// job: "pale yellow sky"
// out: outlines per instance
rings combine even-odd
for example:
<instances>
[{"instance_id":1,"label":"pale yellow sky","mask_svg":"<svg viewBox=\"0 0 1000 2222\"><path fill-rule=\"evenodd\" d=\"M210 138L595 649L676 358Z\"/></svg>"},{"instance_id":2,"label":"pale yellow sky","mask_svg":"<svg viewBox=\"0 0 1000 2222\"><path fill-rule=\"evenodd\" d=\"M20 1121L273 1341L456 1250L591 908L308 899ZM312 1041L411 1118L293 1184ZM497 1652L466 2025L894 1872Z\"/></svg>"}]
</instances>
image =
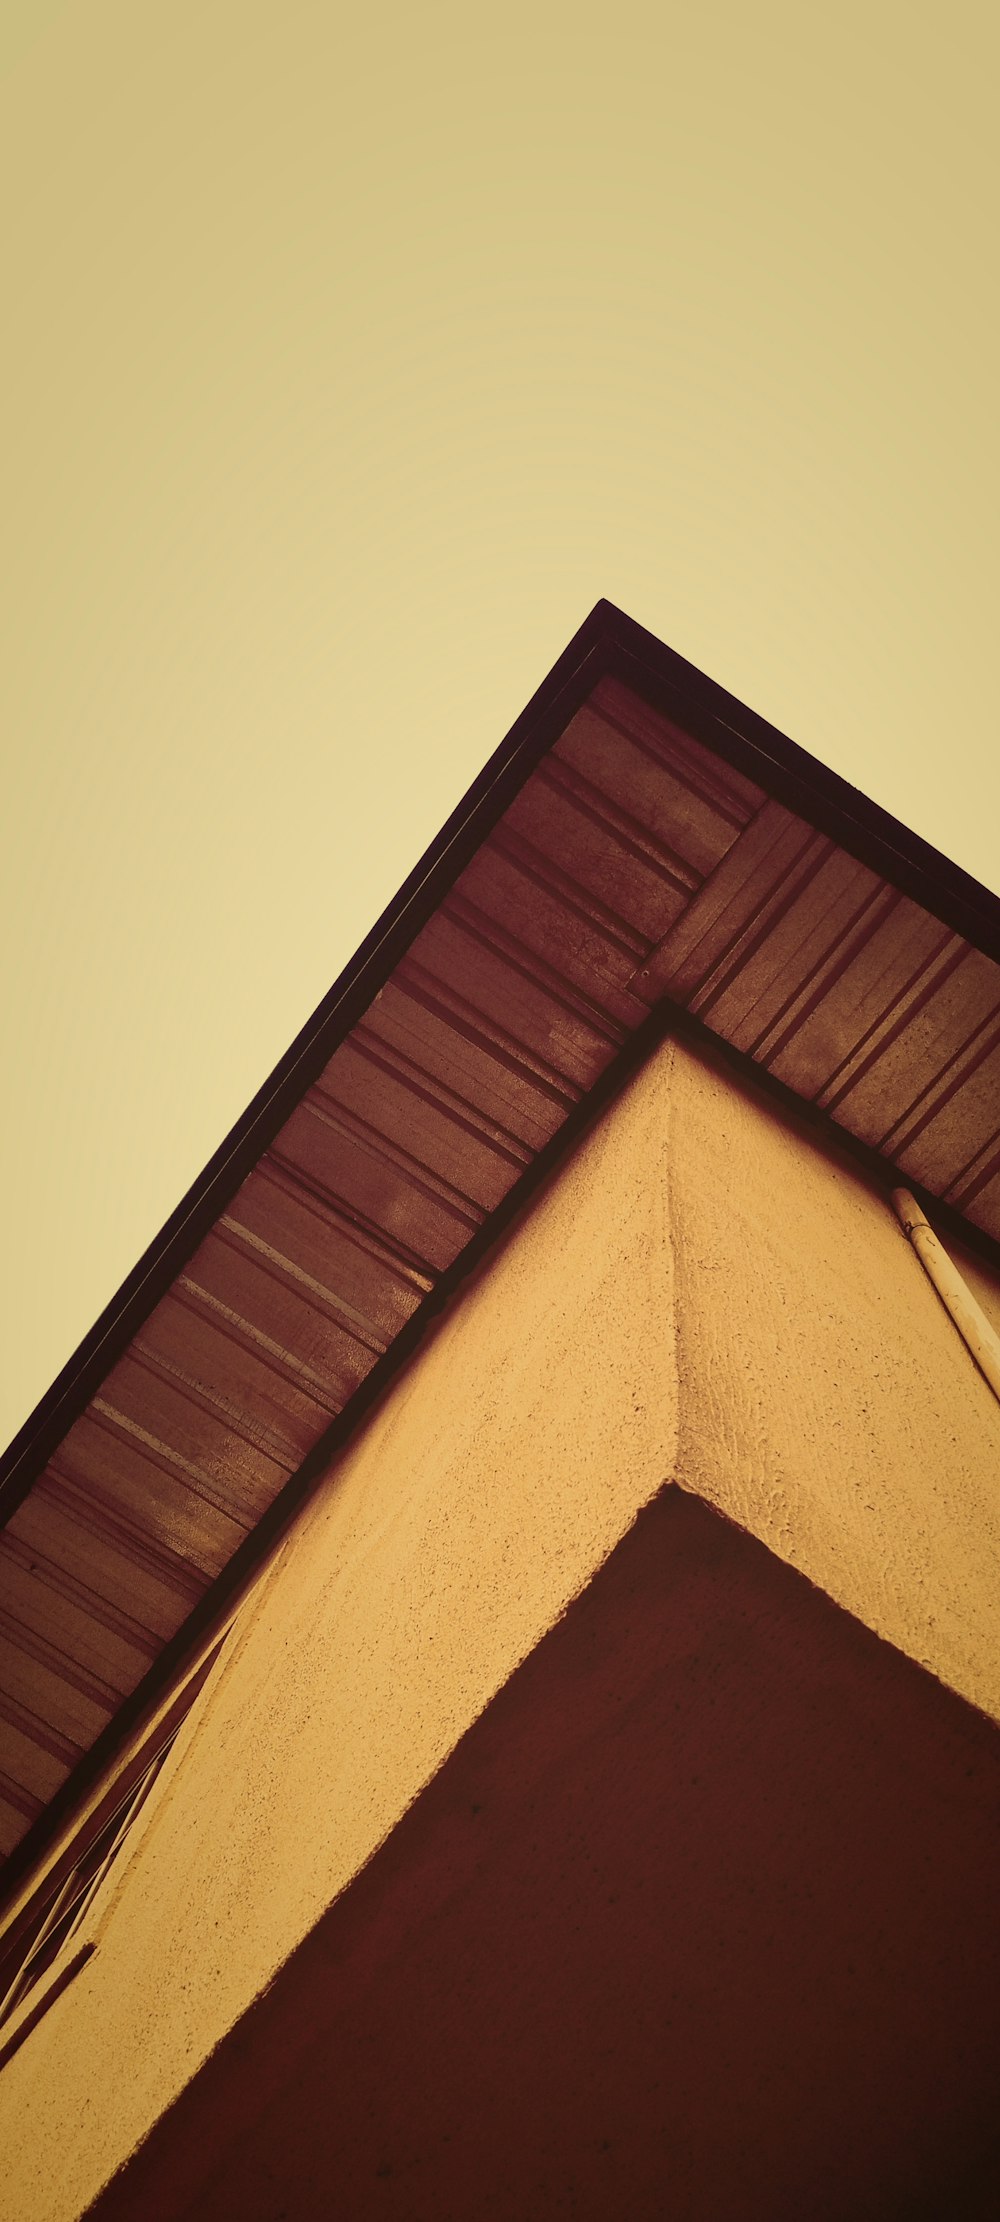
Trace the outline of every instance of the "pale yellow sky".
<instances>
[{"instance_id":1,"label":"pale yellow sky","mask_svg":"<svg viewBox=\"0 0 1000 2222\"><path fill-rule=\"evenodd\" d=\"M4 221L4 978L0 1008L6 1189L0 1440L11 1435L306 1016L597 597L604 593L989 884L1000 887L994 688L997 484L997 11L991 7L712 5L342 7L289 0L0 0L0 157Z\"/></svg>"}]
</instances>

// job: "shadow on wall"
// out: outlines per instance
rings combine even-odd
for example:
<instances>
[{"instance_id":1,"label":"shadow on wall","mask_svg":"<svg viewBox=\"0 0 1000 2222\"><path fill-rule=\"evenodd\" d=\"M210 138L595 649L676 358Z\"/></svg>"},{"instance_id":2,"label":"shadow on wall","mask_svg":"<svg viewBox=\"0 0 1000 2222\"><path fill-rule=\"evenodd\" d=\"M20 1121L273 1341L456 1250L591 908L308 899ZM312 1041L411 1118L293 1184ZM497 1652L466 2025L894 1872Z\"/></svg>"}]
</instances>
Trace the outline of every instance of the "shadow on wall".
<instances>
[{"instance_id":1,"label":"shadow on wall","mask_svg":"<svg viewBox=\"0 0 1000 2222\"><path fill-rule=\"evenodd\" d=\"M103 2222L397 2217L399 2222L523 2222L553 2214L631 2222L853 2222L998 2214L984 2177L1000 2099L1000 1732L701 1502L670 1489L648 1508L584 1593L505 1687L405 1818L90 2211Z\"/></svg>"}]
</instances>

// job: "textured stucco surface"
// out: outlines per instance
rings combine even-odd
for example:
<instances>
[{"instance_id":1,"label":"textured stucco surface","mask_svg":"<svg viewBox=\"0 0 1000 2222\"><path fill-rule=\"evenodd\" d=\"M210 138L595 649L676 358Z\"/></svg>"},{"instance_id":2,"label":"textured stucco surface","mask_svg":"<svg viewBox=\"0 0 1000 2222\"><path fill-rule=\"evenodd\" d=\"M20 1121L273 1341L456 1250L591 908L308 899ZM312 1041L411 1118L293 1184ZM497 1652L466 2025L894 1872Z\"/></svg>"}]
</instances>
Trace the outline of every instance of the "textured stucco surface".
<instances>
[{"instance_id":1,"label":"textured stucco surface","mask_svg":"<svg viewBox=\"0 0 1000 2222\"><path fill-rule=\"evenodd\" d=\"M1000 1717L1000 1405L976 1367L897 1221L889 1201L850 1162L827 1154L807 1132L735 1082L731 1068L677 1045L659 1052L659 1065L669 1068L669 1220L674 1258L681 1420L677 1479L722 1509L870 1626L994 1717ZM966 1253L956 1259L991 1318L1000 1313L995 1279Z\"/></svg>"},{"instance_id":2,"label":"textured stucco surface","mask_svg":"<svg viewBox=\"0 0 1000 2222\"><path fill-rule=\"evenodd\" d=\"M493 1700L368 1866L321 1921L96 2206L94 2222L549 2222L968 2222L970 2193L997 2182L1000 2105L1000 1938L994 1912L1000 1849L1000 1730L698 1499L669 1488L645 1511L580 1596Z\"/></svg>"},{"instance_id":3,"label":"textured stucco surface","mask_svg":"<svg viewBox=\"0 0 1000 2222\"><path fill-rule=\"evenodd\" d=\"M706 1498L866 1624L985 1710L1000 1716L1000 1409L963 1346L882 1195L711 1058L668 1043L652 1058L467 1290L313 1500L233 1633L128 1850L93 1912L100 1949L0 2074L0 2222L71 2222L147 2131L442 1766L466 1730L582 1590L665 1480ZM996 1317L997 1287L976 1267L975 1292Z\"/></svg>"},{"instance_id":4,"label":"textured stucco surface","mask_svg":"<svg viewBox=\"0 0 1000 2222\"><path fill-rule=\"evenodd\" d=\"M660 1069L647 1068L558 1176L447 1319L314 1500L240 1623L159 1784L148 1822L96 1908L99 1951L0 2074L0 2146L6 2158L0 2206L4 2222L48 2222L77 2215L334 1897L363 1864L489 1700L606 1557L644 1503L674 1471L677 1422Z\"/></svg>"}]
</instances>

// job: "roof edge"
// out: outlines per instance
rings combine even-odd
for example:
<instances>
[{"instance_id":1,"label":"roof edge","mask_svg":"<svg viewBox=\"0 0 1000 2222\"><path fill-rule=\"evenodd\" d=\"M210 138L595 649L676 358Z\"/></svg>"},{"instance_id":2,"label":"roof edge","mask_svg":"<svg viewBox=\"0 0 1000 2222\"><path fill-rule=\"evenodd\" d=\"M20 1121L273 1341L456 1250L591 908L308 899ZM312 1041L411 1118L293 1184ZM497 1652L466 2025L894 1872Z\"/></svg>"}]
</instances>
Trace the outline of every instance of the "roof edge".
<instances>
[{"instance_id":1,"label":"roof edge","mask_svg":"<svg viewBox=\"0 0 1000 2222\"><path fill-rule=\"evenodd\" d=\"M552 742L602 677L615 675L704 743L1000 964L1000 899L608 600L601 598L594 607L349 962L0 1457L0 1525L10 1517L66 1432L274 1137L294 1106L364 1011ZM964 1220L969 1244L1000 1263L1000 1246Z\"/></svg>"},{"instance_id":2,"label":"roof edge","mask_svg":"<svg viewBox=\"0 0 1000 2222\"><path fill-rule=\"evenodd\" d=\"M296 1037L0 1457L0 1525L5 1524L58 1444L104 1378L281 1127L297 1101L362 1014L540 758L605 670L610 603L597 604Z\"/></svg>"},{"instance_id":3,"label":"roof edge","mask_svg":"<svg viewBox=\"0 0 1000 2222\"><path fill-rule=\"evenodd\" d=\"M878 804L661 641L610 601L598 603L587 624L600 617L609 659L605 668L670 717L682 712L687 730L722 757L912 898L1000 964L1000 898Z\"/></svg>"}]
</instances>

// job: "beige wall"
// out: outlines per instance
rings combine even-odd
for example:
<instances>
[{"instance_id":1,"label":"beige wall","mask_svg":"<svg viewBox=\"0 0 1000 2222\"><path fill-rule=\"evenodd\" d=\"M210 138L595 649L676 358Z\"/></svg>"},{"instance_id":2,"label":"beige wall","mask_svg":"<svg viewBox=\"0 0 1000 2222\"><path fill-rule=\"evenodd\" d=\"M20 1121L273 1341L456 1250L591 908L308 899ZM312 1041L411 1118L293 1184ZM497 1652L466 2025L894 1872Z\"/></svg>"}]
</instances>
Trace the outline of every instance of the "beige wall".
<instances>
[{"instance_id":1,"label":"beige wall","mask_svg":"<svg viewBox=\"0 0 1000 2222\"><path fill-rule=\"evenodd\" d=\"M977 1703L1000 1715L1000 1598L995 1511L1000 1415L884 1201L860 1178L691 1050L665 1046L631 1085L460 1301L314 1499L235 1631L93 1916L100 1949L0 2074L0 2146L9 2156L1 2222L65 2222L79 2213L373 1849L665 1481L702 1493L860 1617Z\"/></svg>"},{"instance_id":2,"label":"beige wall","mask_svg":"<svg viewBox=\"0 0 1000 2222\"><path fill-rule=\"evenodd\" d=\"M675 1278L680 1400L679 1479L752 1532L856 1615L970 1700L1000 1719L1000 1406L961 1341L886 1199L846 1161L828 1156L798 1123L786 1123L733 1083L731 1070L676 1048L669 1094L669 1214ZM997 1279L966 1255L959 1261L984 1308L998 1317Z\"/></svg>"}]
</instances>

